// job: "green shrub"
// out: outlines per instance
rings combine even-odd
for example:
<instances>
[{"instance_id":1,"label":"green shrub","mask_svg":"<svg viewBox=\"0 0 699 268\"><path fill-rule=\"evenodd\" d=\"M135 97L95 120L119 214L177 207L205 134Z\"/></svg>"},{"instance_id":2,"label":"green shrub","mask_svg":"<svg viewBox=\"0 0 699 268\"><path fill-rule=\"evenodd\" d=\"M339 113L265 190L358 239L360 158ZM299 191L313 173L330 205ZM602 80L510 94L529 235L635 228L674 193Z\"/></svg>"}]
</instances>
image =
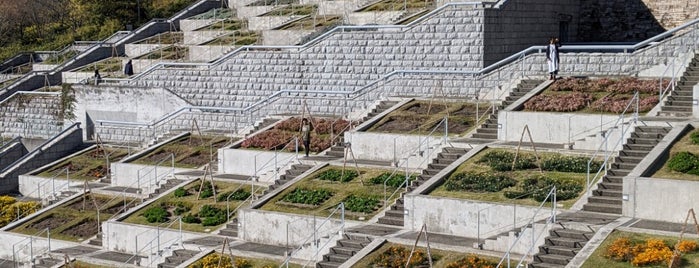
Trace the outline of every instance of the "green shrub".
<instances>
[{"instance_id":1,"label":"green shrub","mask_svg":"<svg viewBox=\"0 0 699 268\"><path fill-rule=\"evenodd\" d=\"M692 144L699 144L699 131L693 131L690 135L690 137Z\"/></svg>"},{"instance_id":2,"label":"green shrub","mask_svg":"<svg viewBox=\"0 0 699 268\"><path fill-rule=\"evenodd\" d=\"M193 224L197 224L201 223L201 220L197 217L190 213L182 217L182 222Z\"/></svg>"},{"instance_id":3,"label":"green shrub","mask_svg":"<svg viewBox=\"0 0 699 268\"><path fill-rule=\"evenodd\" d=\"M328 169L321 173L315 179L331 181L348 182L359 176L358 172L354 170L344 170L344 173L342 170L338 169Z\"/></svg>"},{"instance_id":4,"label":"green shrub","mask_svg":"<svg viewBox=\"0 0 699 268\"><path fill-rule=\"evenodd\" d=\"M292 191L283 197L282 201L294 203L306 204L313 205L320 205L334 194L331 191L323 189L312 190L310 189L297 188Z\"/></svg>"},{"instance_id":5,"label":"green shrub","mask_svg":"<svg viewBox=\"0 0 699 268\"><path fill-rule=\"evenodd\" d=\"M453 175L448 178L445 184L446 190L451 191L460 191L483 192L498 192L505 188L516 185L517 181L502 173L493 173L485 172L481 173L471 172L465 172L459 173Z\"/></svg>"},{"instance_id":6,"label":"green shrub","mask_svg":"<svg viewBox=\"0 0 699 268\"><path fill-rule=\"evenodd\" d=\"M181 215L186 212L190 210L189 208L183 206L179 206L175 208L173 212L174 212L174 214L178 216Z\"/></svg>"},{"instance_id":7,"label":"green shrub","mask_svg":"<svg viewBox=\"0 0 699 268\"><path fill-rule=\"evenodd\" d=\"M490 166L493 170L500 171L512 171L512 165L514 161L515 153L507 151L489 151L479 159L477 163L481 163ZM524 170L534 168L536 167L535 161L535 157L528 153L519 153L517 160L514 166L514 170Z\"/></svg>"},{"instance_id":8,"label":"green shrub","mask_svg":"<svg viewBox=\"0 0 699 268\"><path fill-rule=\"evenodd\" d=\"M174 192L174 196L177 197L183 197L189 195L188 191L182 187L178 187Z\"/></svg>"},{"instance_id":9,"label":"green shrub","mask_svg":"<svg viewBox=\"0 0 699 268\"><path fill-rule=\"evenodd\" d=\"M580 183L570 180L558 180L541 175L534 175L522 181L518 189L506 191L504 192L504 196L511 199L520 198L525 198L530 197L539 202L545 200L552 187L556 186L556 200L566 200L576 198L583 188L583 187Z\"/></svg>"},{"instance_id":10,"label":"green shrub","mask_svg":"<svg viewBox=\"0 0 699 268\"><path fill-rule=\"evenodd\" d=\"M243 189L237 189L239 190L226 192L218 195L217 200L220 202L230 200L245 200L249 197L250 197L251 193Z\"/></svg>"},{"instance_id":11,"label":"green shrub","mask_svg":"<svg viewBox=\"0 0 699 268\"><path fill-rule=\"evenodd\" d=\"M143 215L149 223L161 222L167 222L169 214L168 213L166 209L160 206L155 206L157 207L152 207L144 211Z\"/></svg>"},{"instance_id":12,"label":"green shrub","mask_svg":"<svg viewBox=\"0 0 699 268\"><path fill-rule=\"evenodd\" d=\"M668 162L668 168L671 170L684 173L688 173L693 170L696 170L699 166L699 157L689 152L679 152L673 156Z\"/></svg>"},{"instance_id":13,"label":"green shrub","mask_svg":"<svg viewBox=\"0 0 699 268\"><path fill-rule=\"evenodd\" d=\"M589 158L584 157L580 157L560 155L555 155L542 158L541 167L542 169L548 171L569 172L582 173L586 173L588 164ZM599 170L603 162L597 161L592 161L590 164L590 170L595 171Z\"/></svg>"},{"instance_id":14,"label":"green shrub","mask_svg":"<svg viewBox=\"0 0 699 268\"><path fill-rule=\"evenodd\" d=\"M204 226L214 226L222 224L226 222L226 217L207 217L202 220L201 223Z\"/></svg>"},{"instance_id":15,"label":"green shrub","mask_svg":"<svg viewBox=\"0 0 699 268\"><path fill-rule=\"evenodd\" d=\"M226 213L224 210L208 205L204 205L199 212L198 216L202 219L201 222L203 226L213 226L218 225L224 223L227 219Z\"/></svg>"},{"instance_id":16,"label":"green shrub","mask_svg":"<svg viewBox=\"0 0 699 268\"><path fill-rule=\"evenodd\" d=\"M203 186L199 197L202 198L207 198L213 196L214 190L213 186L212 186L211 182L207 181L205 181Z\"/></svg>"},{"instance_id":17,"label":"green shrub","mask_svg":"<svg viewBox=\"0 0 699 268\"><path fill-rule=\"evenodd\" d=\"M386 172L378 176L374 177L369 180L370 183L383 185L387 178L388 180L385 185L396 188L401 186L403 185L404 187L405 178L405 174L395 173L392 177L390 172ZM408 182L415 180L417 176L410 176L408 180L410 181Z\"/></svg>"},{"instance_id":18,"label":"green shrub","mask_svg":"<svg viewBox=\"0 0 699 268\"><path fill-rule=\"evenodd\" d=\"M374 211L376 207L380 202L378 198L374 197L366 197L351 195L344 200L345 208L346 209L353 212L370 213Z\"/></svg>"}]
</instances>

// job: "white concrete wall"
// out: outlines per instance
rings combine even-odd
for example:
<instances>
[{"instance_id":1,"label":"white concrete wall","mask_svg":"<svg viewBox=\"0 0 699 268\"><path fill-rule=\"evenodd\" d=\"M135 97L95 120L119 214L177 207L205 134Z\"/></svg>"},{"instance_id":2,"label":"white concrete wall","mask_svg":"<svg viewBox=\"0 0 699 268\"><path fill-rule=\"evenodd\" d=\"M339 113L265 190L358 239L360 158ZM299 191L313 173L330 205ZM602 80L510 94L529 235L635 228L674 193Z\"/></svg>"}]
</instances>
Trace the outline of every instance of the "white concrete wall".
<instances>
[{"instance_id":1,"label":"white concrete wall","mask_svg":"<svg viewBox=\"0 0 699 268\"><path fill-rule=\"evenodd\" d=\"M201 31L191 31L182 33L184 37L183 41L185 45L196 45L204 43L212 40L224 35L231 34L235 31L209 31L203 30Z\"/></svg>"},{"instance_id":2,"label":"white concrete wall","mask_svg":"<svg viewBox=\"0 0 699 268\"><path fill-rule=\"evenodd\" d=\"M505 204L481 202L466 200L420 195L406 195L404 204L408 212L405 218L405 227L418 232L422 225L426 223L431 233L432 232L476 238L480 235L478 226L480 221L480 234L481 239L494 236L512 230L515 223L519 226L525 225L535 214L537 219L544 219L550 216L550 207L536 214L537 207L523 206L519 205L515 207L511 204Z\"/></svg>"},{"instance_id":3,"label":"white concrete wall","mask_svg":"<svg viewBox=\"0 0 699 268\"><path fill-rule=\"evenodd\" d=\"M193 31L200 28L211 24L216 21L221 19L185 19L179 21L181 31L185 32L185 36L186 36L186 32Z\"/></svg>"},{"instance_id":4,"label":"white concrete wall","mask_svg":"<svg viewBox=\"0 0 699 268\"><path fill-rule=\"evenodd\" d=\"M503 126L498 133L498 139L506 141L519 141L521 137L523 129L527 125L535 142L558 143L569 143L600 132L613 126L615 122L619 119L619 115L596 115L546 112L500 111L498 119L498 123Z\"/></svg>"},{"instance_id":5,"label":"white concrete wall","mask_svg":"<svg viewBox=\"0 0 699 268\"><path fill-rule=\"evenodd\" d=\"M61 72L62 78L62 82L65 83L75 84L78 83L85 81L86 79L93 78L94 76L94 72Z\"/></svg>"},{"instance_id":6,"label":"white concrete wall","mask_svg":"<svg viewBox=\"0 0 699 268\"><path fill-rule=\"evenodd\" d=\"M317 15L331 15L344 14L345 12L352 13L351 10L359 8L358 1L315 1L301 0L301 4L307 4L305 3L314 4L318 4L318 10Z\"/></svg>"},{"instance_id":7,"label":"white concrete wall","mask_svg":"<svg viewBox=\"0 0 699 268\"><path fill-rule=\"evenodd\" d=\"M280 26L291 19L287 16L264 16L260 17L248 17L248 30L253 31L261 31Z\"/></svg>"},{"instance_id":8,"label":"white concrete wall","mask_svg":"<svg viewBox=\"0 0 699 268\"><path fill-rule=\"evenodd\" d=\"M206 62L214 60L231 51L236 47L230 46L211 46L205 45L207 46L189 46L189 61L196 62Z\"/></svg>"},{"instance_id":9,"label":"white concrete wall","mask_svg":"<svg viewBox=\"0 0 699 268\"><path fill-rule=\"evenodd\" d=\"M407 156L412 154L417 151L422 152L422 156L412 156L408 162L410 167L426 167L429 162L424 159L432 159L436 150L437 154L440 151L439 144L442 140L442 136L425 136L367 132L347 132L345 135L345 141L352 143L352 151L357 159L361 159L383 161L391 161L398 160L399 162Z\"/></svg>"},{"instance_id":10,"label":"white concrete wall","mask_svg":"<svg viewBox=\"0 0 699 268\"><path fill-rule=\"evenodd\" d=\"M125 53L129 58L133 58L146 54L150 52L170 45L171 44L126 44L125 47ZM134 71L136 71L135 68Z\"/></svg>"},{"instance_id":11,"label":"white concrete wall","mask_svg":"<svg viewBox=\"0 0 699 268\"><path fill-rule=\"evenodd\" d=\"M335 245L335 241L340 237L341 221L337 219L325 222L325 217L319 217L315 218L311 216L290 214L250 209L244 209L239 212L238 219L240 223L239 238L246 241L272 245L287 246L296 248L303 244L305 245L302 250L293 255L293 259L311 260L318 250L318 257L324 255ZM314 230L318 230L316 237L321 242L316 245L312 243ZM345 229L359 225L357 222L345 222Z\"/></svg>"},{"instance_id":12,"label":"white concrete wall","mask_svg":"<svg viewBox=\"0 0 699 268\"><path fill-rule=\"evenodd\" d=\"M294 45L299 43L302 39L304 37L314 32L315 31L309 30L264 30L262 34L263 45Z\"/></svg>"},{"instance_id":13,"label":"white concrete wall","mask_svg":"<svg viewBox=\"0 0 699 268\"><path fill-rule=\"evenodd\" d=\"M0 259L13 260L13 245L15 252L15 258L23 262L29 261L32 253L34 257L47 252L49 244L49 240L47 238L45 233L40 237L35 237L31 239L31 248L29 245L29 236L7 232L0 232L0 252ZM73 247L80 244L55 239L51 239L50 242L51 250L57 250L62 248Z\"/></svg>"},{"instance_id":14,"label":"white concrete wall","mask_svg":"<svg viewBox=\"0 0 699 268\"><path fill-rule=\"evenodd\" d=\"M349 13L347 19L349 23L354 25L377 24L381 25L386 24L391 24L404 12L400 11L383 11L379 12L355 12Z\"/></svg>"},{"instance_id":15,"label":"white concrete wall","mask_svg":"<svg viewBox=\"0 0 699 268\"><path fill-rule=\"evenodd\" d=\"M60 193L61 190L65 190L67 187L74 186L78 186L83 185L83 181L71 181L63 179L54 179L30 175L19 175L19 191L23 196L35 198L43 199L48 197L54 193Z\"/></svg>"},{"instance_id":16,"label":"white concrete wall","mask_svg":"<svg viewBox=\"0 0 699 268\"><path fill-rule=\"evenodd\" d=\"M133 69L134 73L139 73L144 71L151 67L153 65L166 61L172 61L170 60L162 60L158 58L159 59L133 59L132 62Z\"/></svg>"},{"instance_id":17,"label":"white concrete wall","mask_svg":"<svg viewBox=\"0 0 699 268\"><path fill-rule=\"evenodd\" d=\"M160 249L170 246L174 242L180 240L181 236L182 241L202 237L205 235L171 229L161 228L158 230L156 227L132 224L114 221L106 221L102 223L103 237L103 248L107 250L133 254L139 252L139 255L147 255L150 251L152 245L154 249L158 247L158 239L155 238L160 236ZM173 227L177 228L178 223L174 223Z\"/></svg>"},{"instance_id":18,"label":"white concrete wall","mask_svg":"<svg viewBox=\"0 0 699 268\"><path fill-rule=\"evenodd\" d=\"M624 200L622 204L622 214L629 217L679 223L683 223L689 209L699 209L699 181L690 181L663 179L658 178L626 177L623 181L623 190Z\"/></svg>"},{"instance_id":19,"label":"white concrete wall","mask_svg":"<svg viewBox=\"0 0 699 268\"><path fill-rule=\"evenodd\" d=\"M238 7L236 7L237 11L237 16L242 19L248 19L254 17L272 10L275 6L239 6L237 3Z\"/></svg>"},{"instance_id":20,"label":"white concrete wall","mask_svg":"<svg viewBox=\"0 0 699 268\"><path fill-rule=\"evenodd\" d=\"M699 118L699 102L694 102L692 108L692 113L694 118ZM699 100L699 84L698 84L693 87L693 99L695 100Z\"/></svg>"},{"instance_id":21,"label":"white concrete wall","mask_svg":"<svg viewBox=\"0 0 699 268\"><path fill-rule=\"evenodd\" d=\"M145 195L152 193L162 184L175 173L187 171L191 171L193 169L176 168L178 167L172 168L169 159L160 166L136 164L124 163L111 163L110 167L112 180L111 183L112 186L121 186L133 188L140 188Z\"/></svg>"},{"instance_id":22,"label":"white concrete wall","mask_svg":"<svg viewBox=\"0 0 699 268\"><path fill-rule=\"evenodd\" d=\"M294 153L288 153L284 152L276 153L272 151L233 149L219 149L218 153L219 159L219 173L223 173L245 175L251 176L255 175L259 176L258 181L261 182L273 183L276 179L278 174L283 174L288 167L295 162L297 155ZM275 174L274 169L279 167L279 171Z\"/></svg>"},{"instance_id":23,"label":"white concrete wall","mask_svg":"<svg viewBox=\"0 0 699 268\"><path fill-rule=\"evenodd\" d=\"M47 64L37 63L32 65L32 70L35 71L47 71L52 70L59 65L53 64Z\"/></svg>"}]
</instances>

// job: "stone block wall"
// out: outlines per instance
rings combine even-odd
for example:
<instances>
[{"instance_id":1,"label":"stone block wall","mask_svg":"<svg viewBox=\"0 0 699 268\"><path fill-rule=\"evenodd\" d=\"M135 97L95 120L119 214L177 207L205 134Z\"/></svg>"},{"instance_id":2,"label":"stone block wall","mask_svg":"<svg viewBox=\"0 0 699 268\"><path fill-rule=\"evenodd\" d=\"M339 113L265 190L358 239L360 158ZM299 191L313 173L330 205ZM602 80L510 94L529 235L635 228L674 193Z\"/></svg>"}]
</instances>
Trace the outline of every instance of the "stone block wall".
<instances>
[{"instance_id":1,"label":"stone block wall","mask_svg":"<svg viewBox=\"0 0 699 268\"><path fill-rule=\"evenodd\" d=\"M21 93L17 93L12 98L0 103L0 134L4 137L14 137L19 136L31 138L49 138L60 132L63 128L61 114L62 113L61 106L60 95L52 93L41 93L37 94Z\"/></svg>"}]
</instances>

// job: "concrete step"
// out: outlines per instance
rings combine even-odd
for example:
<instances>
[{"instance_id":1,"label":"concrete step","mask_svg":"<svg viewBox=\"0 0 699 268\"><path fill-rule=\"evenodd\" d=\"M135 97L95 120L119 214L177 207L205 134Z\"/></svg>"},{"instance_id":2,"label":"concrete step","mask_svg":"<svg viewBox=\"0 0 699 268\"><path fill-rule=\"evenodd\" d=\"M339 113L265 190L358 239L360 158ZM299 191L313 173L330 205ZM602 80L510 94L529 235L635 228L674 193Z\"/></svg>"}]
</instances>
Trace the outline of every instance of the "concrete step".
<instances>
[{"instance_id":1,"label":"concrete step","mask_svg":"<svg viewBox=\"0 0 699 268\"><path fill-rule=\"evenodd\" d=\"M456 154L460 156L466 154L467 152L471 150L469 149L454 147L447 147L443 148L443 150L444 153L452 154Z\"/></svg>"},{"instance_id":2,"label":"concrete step","mask_svg":"<svg viewBox=\"0 0 699 268\"><path fill-rule=\"evenodd\" d=\"M598 189L592 191L594 197L595 196L599 196L616 197L622 197L622 192L621 190L603 189L598 188Z\"/></svg>"},{"instance_id":3,"label":"concrete step","mask_svg":"<svg viewBox=\"0 0 699 268\"><path fill-rule=\"evenodd\" d=\"M667 111L660 111L659 113L658 111L658 116L665 117L676 117L681 118L690 117L694 116L692 112L685 112Z\"/></svg>"},{"instance_id":4,"label":"concrete step","mask_svg":"<svg viewBox=\"0 0 699 268\"><path fill-rule=\"evenodd\" d=\"M670 127L666 127L648 126L637 126L634 131L639 132L644 132L663 133L668 133L671 129Z\"/></svg>"},{"instance_id":5,"label":"concrete step","mask_svg":"<svg viewBox=\"0 0 699 268\"><path fill-rule=\"evenodd\" d=\"M385 215L389 217L400 218L402 219L404 214L404 211L402 210L389 210L387 211L386 211Z\"/></svg>"},{"instance_id":6,"label":"concrete step","mask_svg":"<svg viewBox=\"0 0 699 268\"><path fill-rule=\"evenodd\" d=\"M471 136L474 138L481 139L486 139L495 140L497 139L497 135L481 133L475 133Z\"/></svg>"},{"instance_id":7,"label":"concrete step","mask_svg":"<svg viewBox=\"0 0 699 268\"><path fill-rule=\"evenodd\" d=\"M218 234L224 236L234 237L238 237L238 232L237 228L236 230L225 228L227 229L224 229L220 230Z\"/></svg>"},{"instance_id":8,"label":"concrete step","mask_svg":"<svg viewBox=\"0 0 699 268\"><path fill-rule=\"evenodd\" d=\"M318 268L336 268L341 266L343 264L341 263L326 261L322 261L316 264L316 266Z\"/></svg>"},{"instance_id":9,"label":"concrete step","mask_svg":"<svg viewBox=\"0 0 699 268\"><path fill-rule=\"evenodd\" d=\"M448 164L442 164L430 163L432 164L428 164L428 169L439 170L441 171L442 170L448 166Z\"/></svg>"},{"instance_id":10,"label":"concrete step","mask_svg":"<svg viewBox=\"0 0 699 268\"><path fill-rule=\"evenodd\" d=\"M604 175L602 182L617 183L623 183L623 176L618 176L606 175L605 177Z\"/></svg>"},{"instance_id":11,"label":"concrete step","mask_svg":"<svg viewBox=\"0 0 699 268\"><path fill-rule=\"evenodd\" d=\"M588 199L588 204L596 203L597 204L608 204L612 205L621 206L622 204L622 199L617 197L599 196L589 196Z\"/></svg>"},{"instance_id":12,"label":"concrete step","mask_svg":"<svg viewBox=\"0 0 699 268\"><path fill-rule=\"evenodd\" d=\"M448 159L455 160L462 156L462 154L454 153L449 153L441 152L443 153L438 153L438 158L443 159Z\"/></svg>"},{"instance_id":13,"label":"concrete step","mask_svg":"<svg viewBox=\"0 0 699 268\"><path fill-rule=\"evenodd\" d=\"M358 252L360 250L352 248L336 247L334 247L330 249L330 252L335 254L348 256L352 256Z\"/></svg>"},{"instance_id":14,"label":"concrete step","mask_svg":"<svg viewBox=\"0 0 699 268\"><path fill-rule=\"evenodd\" d=\"M654 145L658 143L661 139L653 138L632 138L634 137L627 139L627 143L625 144L641 144Z\"/></svg>"},{"instance_id":15,"label":"concrete step","mask_svg":"<svg viewBox=\"0 0 699 268\"><path fill-rule=\"evenodd\" d=\"M398 226L403 226L404 222L404 218L402 217L398 218L385 216L381 218L379 218L378 223L382 224Z\"/></svg>"},{"instance_id":16,"label":"concrete step","mask_svg":"<svg viewBox=\"0 0 699 268\"><path fill-rule=\"evenodd\" d=\"M441 169L431 169L427 168L429 169L424 169L422 172L423 174L430 175L434 176L435 175L441 171Z\"/></svg>"},{"instance_id":17,"label":"concrete step","mask_svg":"<svg viewBox=\"0 0 699 268\"><path fill-rule=\"evenodd\" d=\"M578 248L573 248L558 246L541 246L539 248L539 253L550 254L566 256L573 257L581 250Z\"/></svg>"},{"instance_id":18,"label":"concrete step","mask_svg":"<svg viewBox=\"0 0 699 268\"><path fill-rule=\"evenodd\" d=\"M534 263L529 264L529 268L563 268L566 266L564 265L554 264L548 263L536 262L532 262Z\"/></svg>"},{"instance_id":19,"label":"concrete step","mask_svg":"<svg viewBox=\"0 0 699 268\"><path fill-rule=\"evenodd\" d=\"M342 247L350 248L361 249L365 247L365 246L369 244L367 241L363 240L362 240L342 239L337 241L338 245L340 245Z\"/></svg>"},{"instance_id":20,"label":"concrete step","mask_svg":"<svg viewBox=\"0 0 699 268\"><path fill-rule=\"evenodd\" d=\"M625 169L630 170L634 169L637 165L637 163L629 163L622 162L618 163L612 163L611 167L614 169Z\"/></svg>"},{"instance_id":21,"label":"concrete step","mask_svg":"<svg viewBox=\"0 0 699 268\"><path fill-rule=\"evenodd\" d=\"M623 185L624 184L620 183L603 182L598 184L598 189L615 190L620 191L623 189Z\"/></svg>"},{"instance_id":22,"label":"concrete step","mask_svg":"<svg viewBox=\"0 0 699 268\"><path fill-rule=\"evenodd\" d=\"M550 254L539 254L534 257L534 261L536 262L553 263L551 264L565 265L569 263L572 258L571 256L562 255Z\"/></svg>"},{"instance_id":23,"label":"concrete step","mask_svg":"<svg viewBox=\"0 0 699 268\"><path fill-rule=\"evenodd\" d=\"M614 158L614 163L630 163L637 164L641 162L645 156L646 155L640 156L631 156L623 155Z\"/></svg>"},{"instance_id":24,"label":"concrete step","mask_svg":"<svg viewBox=\"0 0 699 268\"><path fill-rule=\"evenodd\" d=\"M491 134L496 134L498 133L498 129L496 128L478 128L476 131L476 133Z\"/></svg>"},{"instance_id":25,"label":"concrete step","mask_svg":"<svg viewBox=\"0 0 699 268\"><path fill-rule=\"evenodd\" d=\"M566 238L570 238L584 241L588 241L594 236L594 232L585 232L576 230L568 229L554 229L549 232L551 236L554 236Z\"/></svg>"},{"instance_id":26,"label":"concrete step","mask_svg":"<svg viewBox=\"0 0 699 268\"><path fill-rule=\"evenodd\" d=\"M588 203L583 206L583 210L586 211L603 213L614 214L621 214L622 211L621 204L617 205L598 203Z\"/></svg>"},{"instance_id":27,"label":"concrete step","mask_svg":"<svg viewBox=\"0 0 699 268\"><path fill-rule=\"evenodd\" d=\"M631 171L632 170L618 169L611 169L607 171L608 176L609 175L616 176L624 176L628 175Z\"/></svg>"},{"instance_id":28,"label":"concrete step","mask_svg":"<svg viewBox=\"0 0 699 268\"><path fill-rule=\"evenodd\" d=\"M644 158L648 153L648 151L639 151L627 149L620 151L619 154L621 156L627 156L631 157Z\"/></svg>"},{"instance_id":29,"label":"concrete step","mask_svg":"<svg viewBox=\"0 0 699 268\"><path fill-rule=\"evenodd\" d=\"M546 240L545 244L548 245L556 246L560 246L572 248L582 248L586 243L586 241L578 239L561 237L548 237L544 240Z\"/></svg>"},{"instance_id":30,"label":"concrete step","mask_svg":"<svg viewBox=\"0 0 699 268\"><path fill-rule=\"evenodd\" d=\"M351 256L342 255L334 254L328 254L324 256L323 257L323 261L325 261L337 263L343 263L347 261Z\"/></svg>"},{"instance_id":31,"label":"concrete step","mask_svg":"<svg viewBox=\"0 0 699 268\"><path fill-rule=\"evenodd\" d=\"M664 108L665 107L671 106L682 107L692 107L693 103L691 100L689 101L671 100L667 100L663 106L663 110Z\"/></svg>"},{"instance_id":32,"label":"concrete step","mask_svg":"<svg viewBox=\"0 0 699 268\"><path fill-rule=\"evenodd\" d=\"M693 107L691 106L678 106L672 105L674 106L664 106L660 109L663 111L668 112L692 112Z\"/></svg>"}]
</instances>

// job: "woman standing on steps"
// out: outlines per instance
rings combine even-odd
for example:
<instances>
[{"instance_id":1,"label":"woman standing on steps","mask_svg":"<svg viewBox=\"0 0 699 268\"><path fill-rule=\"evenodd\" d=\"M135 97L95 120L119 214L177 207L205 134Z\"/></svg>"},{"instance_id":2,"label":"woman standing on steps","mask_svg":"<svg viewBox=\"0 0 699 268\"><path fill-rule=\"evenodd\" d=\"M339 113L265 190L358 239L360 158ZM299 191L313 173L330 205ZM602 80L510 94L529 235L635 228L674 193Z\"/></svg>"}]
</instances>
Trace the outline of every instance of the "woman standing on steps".
<instances>
[{"instance_id":1,"label":"woman standing on steps","mask_svg":"<svg viewBox=\"0 0 699 268\"><path fill-rule=\"evenodd\" d=\"M307 118L303 118L302 121L301 131L303 143L305 151L305 156L308 157L309 155L310 148L311 132L313 130L313 126L312 125Z\"/></svg>"},{"instance_id":2,"label":"woman standing on steps","mask_svg":"<svg viewBox=\"0 0 699 268\"><path fill-rule=\"evenodd\" d=\"M546 55L547 59L549 76L549 80L555 80L558 73L559 67L559 46L557 43L557 38L550 38L549 43L546 50Z\"/></svg>"}]
</instances>

